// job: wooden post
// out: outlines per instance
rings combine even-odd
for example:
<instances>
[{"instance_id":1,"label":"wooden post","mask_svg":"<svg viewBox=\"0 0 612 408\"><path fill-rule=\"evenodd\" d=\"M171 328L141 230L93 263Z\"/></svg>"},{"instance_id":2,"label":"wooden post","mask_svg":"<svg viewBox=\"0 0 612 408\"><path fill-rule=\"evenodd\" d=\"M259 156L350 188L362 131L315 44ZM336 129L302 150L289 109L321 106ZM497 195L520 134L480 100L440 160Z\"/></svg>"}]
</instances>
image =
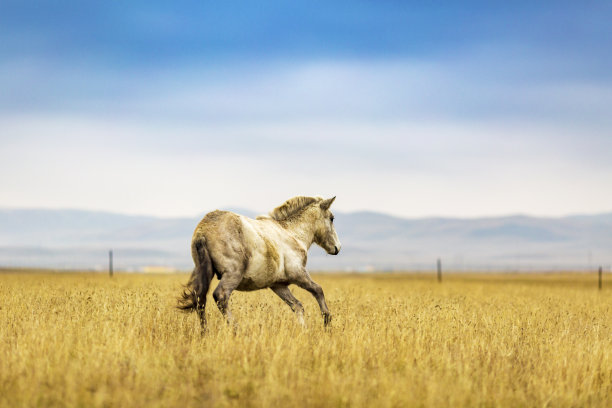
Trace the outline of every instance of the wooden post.
<instances>
[{"instance_id":1,"label":"wooden post","mask_svg":"<svg viewBox=\"0 0 612 408\"><path fill-rule=\"evenodd\" d=\"M602 290L602 266L599 266L598 273L598 286L599 290Z\"/></svg>"},{"instance_id":2,"label":"wooden post","mask_svg":"<svg viewBox=\"0 0 612 408\"><path fill-rule=\"evenodd\" d=\"M109 250L109 276L112 277L113 275L113 251L111 250Z\"/></svg>"},{"instance_id":3,"label":"wooden post","mask_svg":"<svg viewBox=\"0 0 612 408\"><path fill-rule=\"evenodd\" d=\"M439 257L437 260L437 279L440 284L442 280L441 260Z\"/></svg>"}]
</instances>

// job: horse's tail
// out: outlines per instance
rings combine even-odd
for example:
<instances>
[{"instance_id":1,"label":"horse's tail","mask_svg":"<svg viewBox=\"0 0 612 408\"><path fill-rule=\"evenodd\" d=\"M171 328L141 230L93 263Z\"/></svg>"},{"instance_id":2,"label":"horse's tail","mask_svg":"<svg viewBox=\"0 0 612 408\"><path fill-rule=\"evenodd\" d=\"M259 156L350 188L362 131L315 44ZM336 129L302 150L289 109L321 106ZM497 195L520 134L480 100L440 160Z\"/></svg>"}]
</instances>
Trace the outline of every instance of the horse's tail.
<instances>
[{"instance_id":1,"label":"horse's tail","mask_svg":"<svg viewBox=\"0 0 612 408\"><path fill-rule=\"evenodd\" d=\"M204 312L206 304L206 298L208 290L214 274L212 262L204 237L196 237L192 243L192 248L194 255L195 267L187 284L179 300L178 308L184 311L198 311L202 324L205 324Z\"/></svg>"}]
</instances>

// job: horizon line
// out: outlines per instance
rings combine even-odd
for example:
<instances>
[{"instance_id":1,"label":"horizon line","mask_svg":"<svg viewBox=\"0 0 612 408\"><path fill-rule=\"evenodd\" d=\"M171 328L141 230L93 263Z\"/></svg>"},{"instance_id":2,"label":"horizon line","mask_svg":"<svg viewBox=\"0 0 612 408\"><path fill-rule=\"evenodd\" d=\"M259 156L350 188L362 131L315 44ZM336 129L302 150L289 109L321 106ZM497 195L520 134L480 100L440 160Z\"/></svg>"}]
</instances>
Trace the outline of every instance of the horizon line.
<instances>
[{"instance_id":1,"label":"horizon line","mask_svg":"<svg viewBox=\"0 0 612 408\"><path fill-rule=\"evenodd\" d=\"M430 215L410 216L400 215L382 211L370 209L361 209L348 211L335 210L335 214L343 214L350 215L367 213L380 215L407 220L440 219L472 220L481 219L504 218L515 218L519 217L530 218L557 219L580 217L594 217L599 216L612 215L612 210L591 213L585 212L575 212L558 215L548 215L524 213L524 212L507 213L492 215L476 215L472 216L450 215ZM0 211L65 211L84 212L122 216L164 219L184 219L200 217L215 209L205 210L199 213L190 215L166 215L139 213L125 212L101 209L93 209L70 207L41 207L25 206L21 207L7 206L0 205ZM229 206L221 206L216 209L235 212L236 211L244 211L261 215L267 214L267 212L261 212L244 207L228 205Z\"/></svg>"}]
</instances>

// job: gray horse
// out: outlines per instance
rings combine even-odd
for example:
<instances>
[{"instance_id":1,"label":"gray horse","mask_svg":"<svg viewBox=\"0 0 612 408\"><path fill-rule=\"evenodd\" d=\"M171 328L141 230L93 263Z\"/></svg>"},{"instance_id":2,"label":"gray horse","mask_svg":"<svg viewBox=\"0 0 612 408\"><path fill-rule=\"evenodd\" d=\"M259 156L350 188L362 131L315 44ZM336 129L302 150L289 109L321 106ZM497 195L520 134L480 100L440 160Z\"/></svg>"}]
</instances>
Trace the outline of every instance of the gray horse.
<instances>
[{"instance_id":1,"label":"gray horse","mask_svg":"<svg viewBox=\"0 0 612 408\"><path fill-rule=\"evenodd\" d=\"M307 251L314 242L329 254L338 255L341 245L333 224L334 217L329 209L335 198L308 197L298 196L288 200L265 216L259 216L255 220L230 212L217 210L209 213L200 221L193 234L191 248L195 267L185 290L179 300L179 308L186 311L197 310L203 330L206 324L205 316L206 296L213 276L217 276L219 283L213 293L217 306L228 321L233 321L228 305L230 296L234 290L247 291L269 288L291 307L296 314L300 324L304 325L304 308L289 290L288 285L294 284L310 292L317 300L326 326L332 321L321 286L313 281L306 269Z\"/></svg>"}]
</instances>

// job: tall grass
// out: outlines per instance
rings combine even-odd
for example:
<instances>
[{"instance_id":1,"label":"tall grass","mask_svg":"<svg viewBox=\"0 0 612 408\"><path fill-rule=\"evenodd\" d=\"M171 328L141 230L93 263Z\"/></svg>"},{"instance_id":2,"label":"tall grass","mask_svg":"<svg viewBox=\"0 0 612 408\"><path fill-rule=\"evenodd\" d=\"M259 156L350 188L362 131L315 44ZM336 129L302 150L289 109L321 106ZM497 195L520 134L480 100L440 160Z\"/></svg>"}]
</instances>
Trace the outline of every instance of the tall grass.
<instances>
[{"instance_id":1,"label":"tall grass","mask_svg":"<svg viewBox=\"0 0 612 408\"><path fill-rule=\"evenodd\" d=\"M157 406L162 407L185 406L371 406L384 407L407 406L612 406L612 290L597 291L596 278L582 275L494 276L476 275L446 276L441 285L432 277L413 275L324 275L314 277L323 287L334 318L331 330L325 330L315 300L303 290L292 289L306 308L307 329L301 329L289 308L269 290L247 293L235 292L230 304L239 327L227 327L211 299L207 311L209 326L207 334L201 337L196 317L175 311L176 298L187 275L150 276L119 274L112 278L99 274L0 273L0 406Z\"/></svg>"}]
</instances>

